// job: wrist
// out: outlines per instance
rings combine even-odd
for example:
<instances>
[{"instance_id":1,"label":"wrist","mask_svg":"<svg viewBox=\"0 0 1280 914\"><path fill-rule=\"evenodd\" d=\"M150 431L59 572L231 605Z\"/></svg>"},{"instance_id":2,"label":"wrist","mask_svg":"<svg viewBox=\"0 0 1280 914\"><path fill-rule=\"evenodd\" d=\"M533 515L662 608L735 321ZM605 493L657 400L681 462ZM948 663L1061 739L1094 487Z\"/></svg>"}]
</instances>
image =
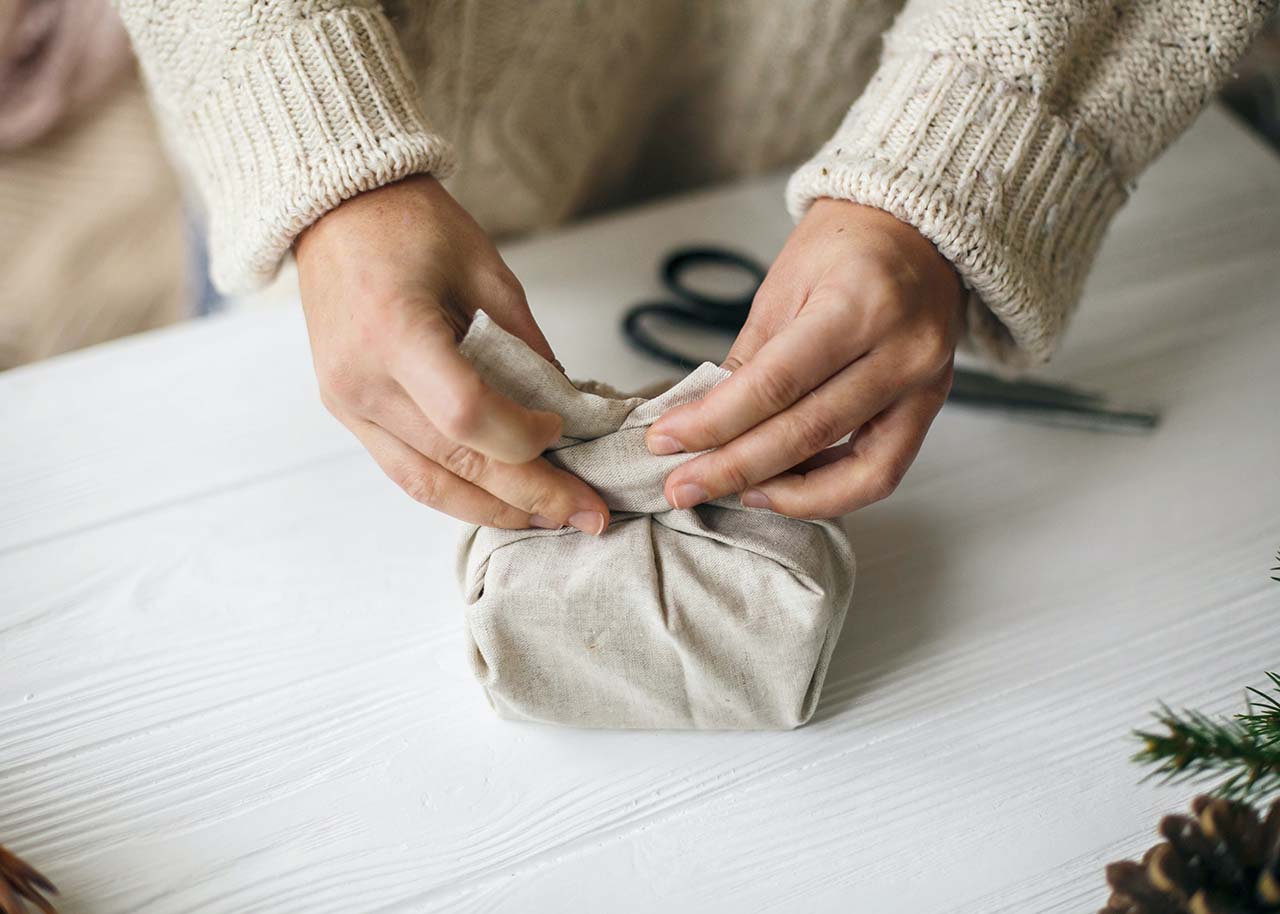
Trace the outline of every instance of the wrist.
<instances>
[{"instance_id":1,"label":"wrist","mask_svg":"<svg viewBox=\"0 0 1280 914\"><path fill-rule=\"evenodd\" d=\"M305 258L307 248L324 248L352 237L356 238L385 223L393 212L412 212L423 208L423 201L446 193L435 177L429 174L415 174L394 182L361 192L341 202L324 213L295 237L292 248L300 266Z\"/></svg>"},{"instance_id":2,"label":"wrist","mask_svg":"<svg viewBox=\"0 0 1280 914\"><path fill-rule=\"evenodd\" d=\"M855 245L859 256L875 260L879 268L908 286L916 288L929 297L946 302L959 314L964 315L966 298L963 281L952 263L942 255L933 242L912 225L878 208L836 198L822 197L814 201L803 220L822 226L824 232L848 236L849 243Z\"/></svg>"}]
</instances>

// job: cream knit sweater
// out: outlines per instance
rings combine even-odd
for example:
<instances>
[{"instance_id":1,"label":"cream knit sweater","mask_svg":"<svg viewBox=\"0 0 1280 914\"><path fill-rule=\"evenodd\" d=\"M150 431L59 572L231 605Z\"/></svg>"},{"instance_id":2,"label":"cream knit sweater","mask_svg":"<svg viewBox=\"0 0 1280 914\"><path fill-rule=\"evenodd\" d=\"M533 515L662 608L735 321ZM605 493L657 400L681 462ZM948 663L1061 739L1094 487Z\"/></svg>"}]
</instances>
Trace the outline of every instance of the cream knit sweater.
<instances>
[{"instance_id":1,"label":"cream knit sweater","mask_svg":"<svg viewBox=\"0 0 1280 914\"><path fill-rule=\"evenodd\" d=\"M502 234L540 227L639 196L760 172L804 159L788 184L787 205L797 219L818 196L842 198L881 208L919 228L955 266L971 291L970 340L989 355L1018 365L1046 359L1061 333L1104 232L1139 172L1192 120L1237 59L1273 3L1263 0L911 0L881 40L902 3L887 0L390 0L118 0L170 141L194 174L209 208L214 281L227 290L247 289L271 276L299 232L343 199L414 173L435 173L491 233Z\"/></svg>"}]
</instances>

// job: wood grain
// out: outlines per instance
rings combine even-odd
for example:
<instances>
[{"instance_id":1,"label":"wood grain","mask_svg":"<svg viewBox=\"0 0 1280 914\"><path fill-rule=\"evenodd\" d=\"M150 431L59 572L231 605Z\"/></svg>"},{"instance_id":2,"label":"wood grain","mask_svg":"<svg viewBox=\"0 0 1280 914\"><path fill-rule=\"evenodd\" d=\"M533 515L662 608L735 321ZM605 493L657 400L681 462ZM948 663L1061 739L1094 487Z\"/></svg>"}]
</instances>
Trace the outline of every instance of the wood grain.
<instances>
[{"instance_id":1,"label":"wood grain","mask_svg":"<svg viewBox=\"0 0 1280 914\"><path fill-rule=\"evenodd\" d=\"M1181 806L1192 791L1139 783L1127 734L1160 699L1227 712L1280 661L1280 589L1266 573L1280 541L1280 307L1280 163L1214 110L1148 176L1113 231L1061 357L1045 372L1163 408L1166 422L1152 437L1106 436L1013 423L1002 417L948 408L897 496L847 519L861 570L855 600L815 723L792 734L645 734L568 731L500 722L490 716L465 664L453 567L455 525L404 500L317 404L300 318L288 310L231 316L104 346L0 377L0 835L63 887L65 912L255 912L760 911L1064 912L1096 909L1103 897L1102 864L1149 845L1159 813ZM676 241L718 239L769 257L787 233L777 179L647 208L506 249L558 354L573 372L635 385L663 374L624 349L615 326L622 306L656 291L653 264Z\"/></svg>"}]
</instances>

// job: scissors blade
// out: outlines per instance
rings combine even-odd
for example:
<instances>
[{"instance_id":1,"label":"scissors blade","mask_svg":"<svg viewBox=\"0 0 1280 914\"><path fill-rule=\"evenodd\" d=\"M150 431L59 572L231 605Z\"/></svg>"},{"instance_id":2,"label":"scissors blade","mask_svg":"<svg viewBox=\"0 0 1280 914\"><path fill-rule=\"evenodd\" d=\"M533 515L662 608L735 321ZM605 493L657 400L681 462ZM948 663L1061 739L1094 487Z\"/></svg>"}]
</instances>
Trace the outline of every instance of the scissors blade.
<instances>
[{"instance_id":1,"label":"scissors blade","mask_svg":"<svg viewBox=\"0 0 1280 914\"><path fill-rule=\"evenodd\" d=\"M1008 380L995 375L970 369L957 368L954 373L952 392L960 396L978 399L987 397L1010 401L1042 404L1102 407L1105 403L1105 396L1096 392L1084 390L1073 386L1026 379Z\"/></svg>"},{"instance_id":2,"label":"scissors blade","mask_svg":"<svg viewBox=\"0 0 1280 914\"><path fill-rule=\"evenodd\" d=\"M1103 395L1066 385L1024 380L1006 380L993 375L966 369L957 369L948 401L959 405L1003 412L1015 418L1051 425L1106 431L1141 433L1152 430L1159 424L1159 414L1153 411L1111 406Z\"/></svg>"}]
</instances>

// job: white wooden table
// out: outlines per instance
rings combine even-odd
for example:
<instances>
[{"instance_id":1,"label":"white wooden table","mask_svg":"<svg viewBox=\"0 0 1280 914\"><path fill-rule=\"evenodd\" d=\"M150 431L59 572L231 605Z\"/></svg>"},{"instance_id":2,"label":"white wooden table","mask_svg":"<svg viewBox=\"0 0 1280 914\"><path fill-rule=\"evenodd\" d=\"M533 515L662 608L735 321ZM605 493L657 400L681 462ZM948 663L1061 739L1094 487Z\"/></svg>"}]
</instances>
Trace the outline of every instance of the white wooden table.
<instances>
[{"instance_id":1,"label":"white wooden table","mask_svg":"<svg viewBox=\"0 0 1280 914\"><path fill-rule=\"evenodd\" d=\"M848 520L860 566L855 600L816 721L793 734L583 732L501 722L491 716L464 663L459 601L452 574L456 526L405 499L318 404L297 309L240 314L134 338L0 376L0 837L60 884L65 912L751 912L1081 912L1103 901L1103 864L1151 844L1158 815L1182 805L1194 790L1139 784L1128 733L1160 699L1227 712L1280 661L1280 586L1267 580L1280 526L1280 160L1214 110L1149 175L1114 229L1065 348L1048 373L1163 408L1166 422L1149 438L1036 427L947 408L899 493ZM626 349L616 326L622 306L656 291L655 262L675 242L719 240L770 258L788 232L776 179L653 206L505 249L559 355L574 373L631 385L665 374Z\"/></svg>"}]
</instances>

